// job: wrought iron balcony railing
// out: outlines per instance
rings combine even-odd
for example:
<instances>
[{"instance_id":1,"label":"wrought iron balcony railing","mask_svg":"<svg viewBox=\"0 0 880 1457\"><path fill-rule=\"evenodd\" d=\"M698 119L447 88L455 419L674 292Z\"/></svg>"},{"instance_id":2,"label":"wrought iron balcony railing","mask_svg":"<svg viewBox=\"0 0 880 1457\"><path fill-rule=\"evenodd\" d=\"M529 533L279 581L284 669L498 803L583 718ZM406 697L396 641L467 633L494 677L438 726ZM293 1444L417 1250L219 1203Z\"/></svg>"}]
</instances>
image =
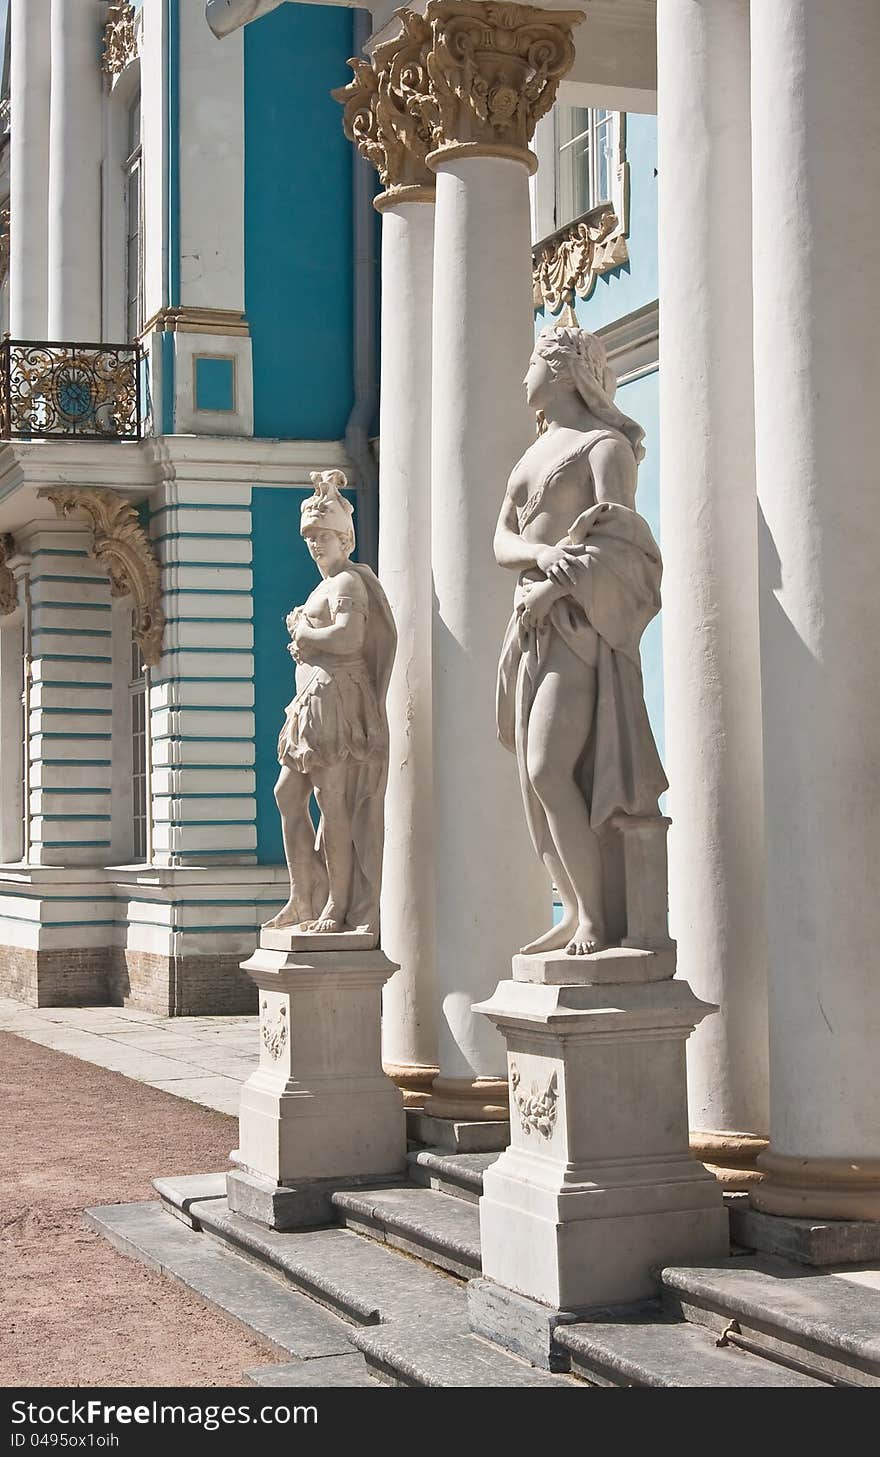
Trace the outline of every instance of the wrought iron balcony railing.
<instances>
[{"instance_id":1,"label":"wrought iron balcony railing","mask_svg":"<svg viewBox=\"0 0 880 1457\"><path fill-rule=\"evenodd\" d=\"M0 436L5 439L83 438L113 440L139 440L142 435L142 350L136 345L87 344L6 339L0 343Z\"/></svg>"}]
</instances>

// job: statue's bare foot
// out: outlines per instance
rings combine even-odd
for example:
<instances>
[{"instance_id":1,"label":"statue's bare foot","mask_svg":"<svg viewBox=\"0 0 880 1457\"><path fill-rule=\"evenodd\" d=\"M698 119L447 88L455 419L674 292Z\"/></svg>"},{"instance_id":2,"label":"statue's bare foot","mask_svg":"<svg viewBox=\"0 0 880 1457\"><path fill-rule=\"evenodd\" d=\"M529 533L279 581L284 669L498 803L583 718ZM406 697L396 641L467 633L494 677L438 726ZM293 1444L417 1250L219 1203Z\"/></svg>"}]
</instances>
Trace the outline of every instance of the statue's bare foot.
<instances>
[{"instance_id":1,"label":"statue's bare foot","mask_svg":"<svg viewBox=\"0 0 880 1457\"><path fill-rule=\"evenodd\" d=\"M576 931L566 947L567 954L573 956L587 956L602 950L605 944L604 935L589 921L583 921L578 924Z\"/></svg>"},{"instance_id":2,"label":"statue's bare foot","mask_svg":"<svg viewBox=\"0 0 880 1457\"><path fill-rule=\"evenodd\" d=\"M521 954L528 955L557 950L566 947L577 926L576 916L565 916L559 923L553 926L541 936L521 949Z\"/></svg>"},{"instance_id":3,"label":"statue's bare foot","mask_svg":"<svg viewBox=\"0 0 880 1457\"><path fill-rule=\"evenodd\" d=\"M344 929L344 918L338 914L332 901L328 901L318 918L311 922L308 929L313 932L322 933L338 933Z\"/></svg>"},{"instance_id":4,"label":"statue's bare foot","mask_svg":"<svg viewBox=\"0 0 880 1457\"><path fill-rule=\"evenodd\" d=\"M276 929L287 928L304 925L307 919L303 912L303 907L291 898L283 908L273 917L263 924L262 929Z\"/></svg>"}]
</instances>

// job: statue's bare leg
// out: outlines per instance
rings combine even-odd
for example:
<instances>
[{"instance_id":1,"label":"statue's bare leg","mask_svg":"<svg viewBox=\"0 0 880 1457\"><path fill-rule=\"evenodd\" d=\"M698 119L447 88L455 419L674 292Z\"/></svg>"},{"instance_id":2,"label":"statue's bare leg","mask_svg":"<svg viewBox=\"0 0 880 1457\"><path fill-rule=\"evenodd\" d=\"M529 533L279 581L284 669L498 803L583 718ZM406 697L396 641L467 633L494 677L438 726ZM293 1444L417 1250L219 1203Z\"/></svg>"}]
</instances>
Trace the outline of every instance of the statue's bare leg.
<instances>
[{"instance_id":1,"label":"statue's bare leg","mask_svg":"<svg viewBox=\"0 0 880 1457\"><path fill-rule=\"evenodd\" d=\"M283 764L274 791L281 818L284 849L291 885L290 899L277 915L265 923L267 930L306 924L311 920L313 913L312 899L314 882L314 830L308 809L312 785L307 776Z\"/></svg>"},{"instance_id":2,"label":"statue's bare leg","mask_svg":"<svg viewBox=\"0 0 880 1457\"><path fill-rule=\"evenodd\" d=\"M311 929L320 932L337 932L343 930L350 898L353 861L352 827L346 799L347 766L342 764L313 770L316 800L322 817L322 840L328 875L328 899L318 918L312 922Z\"/></svg>"},{"instance_id":3,"label":"statue's bare leg","mask_svg":"<svg viewBox=\"0 0 880 1457\"><path fill-rule=\"evenodd\" d=\"M528 777L544 809L553 846L573 892L576 904L576 924L565 946L571 955L586 955L601 949L607 939L604 918L601 853L598 838L590 825L588 808L574 775L594 718L596 698L596 671L583 662L555 635L551 642L545 671L530 709L527 761Z\"/></svg>"},{"instance_id":4,"label":"statue's bare leg","mask_svg":"<svg viewBox=\"0 0 880 1457\"><path fill-rule=\"evenodd\" d=\"M522 954L532 954L557 950L565 948L576 932L578 924L578 910L577 901L573 888L562 863L551 850L542 855L542 859L551 881L558 891L562 905L562 917L549 930L521 949Z\"/></svg>"}]
</instances>

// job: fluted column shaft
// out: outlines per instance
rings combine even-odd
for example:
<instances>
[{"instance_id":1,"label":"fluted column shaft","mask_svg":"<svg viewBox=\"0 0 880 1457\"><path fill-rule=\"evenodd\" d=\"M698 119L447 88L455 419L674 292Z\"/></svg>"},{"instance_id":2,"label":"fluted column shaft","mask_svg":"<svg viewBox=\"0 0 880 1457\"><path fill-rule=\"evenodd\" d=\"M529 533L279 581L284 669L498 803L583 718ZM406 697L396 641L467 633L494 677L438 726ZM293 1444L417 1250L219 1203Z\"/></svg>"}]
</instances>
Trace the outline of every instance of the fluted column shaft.
<instances>
[{"instance_id":1,"label":"fluted column shaft","mask_svg":"<svg viewBox=\"0 0 880 1457\"><path fill-rule=\"evenodd\" d=\"M10 167L10 234L9 329L14 338L45 339L47 331L48 286L48 226L47 199L49 168L50 57L50 0L11 0L10 102L11 106Z\"/></svg>"},{"instance_id":2,"label":"fluted column shaft","mask_svg":"<svg viewBox=\"0 0 880 1457\"><path fill-rule=\"evenodd\" d=\"M48 198L48 334L51 339L90 342L101 338L100 246L101 234L101 201L100 170L102 153L100 43L100 9L94 0L51 0L51 90Z\"/></svg>"}]
</instances>

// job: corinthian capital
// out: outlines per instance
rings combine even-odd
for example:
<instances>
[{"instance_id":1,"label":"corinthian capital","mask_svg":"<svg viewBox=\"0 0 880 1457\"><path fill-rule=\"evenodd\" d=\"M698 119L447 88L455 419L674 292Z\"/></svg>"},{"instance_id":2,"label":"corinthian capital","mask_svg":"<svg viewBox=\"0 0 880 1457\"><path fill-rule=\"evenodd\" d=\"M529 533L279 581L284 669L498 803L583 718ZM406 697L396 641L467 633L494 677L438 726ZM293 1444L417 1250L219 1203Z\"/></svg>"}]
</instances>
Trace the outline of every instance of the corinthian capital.
<instances>
[{"instance_id":1,"label":"corinthian capital","mask_svg":"<svg viewBox=\"0 0 880 1457\"><path fill-rule=\"evenodd\" d=\"M425 196L425 189L434 190L434 177L424 161L432 145L432 133L423 113L429 92L426 59L431 39L431 28L425 18L405 8L394 12L401 23L400 34L376 47L370 60L350 59L348 63L355 73L352 81L331 93L344 107L343 124L346 135L375 167L385 189L384 202Z\"/></svg>"},{"instance_id":2,"label":"corinthian capital","mask_svg":"<svg viewBox=\"0 0 880 1457\"><path fill-rule=\"evenodd\" d=\"M560 80L571 67L575 52L572 29L584 19L583 11L552 11L514 3L494 3L490 0L431 0L425 13L431 29L431 47L426 59L431 92L425 110L431 127L435 159L453 152L501 154L531 159L528 148L536 123L553 105Z\"/></svg>"}]
</instances>

